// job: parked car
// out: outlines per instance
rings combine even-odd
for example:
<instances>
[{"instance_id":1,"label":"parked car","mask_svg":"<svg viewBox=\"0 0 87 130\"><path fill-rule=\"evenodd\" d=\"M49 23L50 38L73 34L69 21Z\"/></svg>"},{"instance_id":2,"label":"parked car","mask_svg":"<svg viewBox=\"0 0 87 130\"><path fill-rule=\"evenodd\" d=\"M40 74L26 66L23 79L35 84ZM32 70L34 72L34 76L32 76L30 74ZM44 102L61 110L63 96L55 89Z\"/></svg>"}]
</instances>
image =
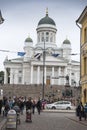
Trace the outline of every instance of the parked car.
<instances>
[{"instance_id":1,"label":"parked car","mask_svg":"<svg viewBox=\"0 0 87 130\"><path fill-rule=\"evenodd\" d=\"M69 110L73 109L72 103L69 101L57 101L59 102L50 103L52 104L47 104L46 107L48 109L62 109Z\"/></svg>"}]
</instances>

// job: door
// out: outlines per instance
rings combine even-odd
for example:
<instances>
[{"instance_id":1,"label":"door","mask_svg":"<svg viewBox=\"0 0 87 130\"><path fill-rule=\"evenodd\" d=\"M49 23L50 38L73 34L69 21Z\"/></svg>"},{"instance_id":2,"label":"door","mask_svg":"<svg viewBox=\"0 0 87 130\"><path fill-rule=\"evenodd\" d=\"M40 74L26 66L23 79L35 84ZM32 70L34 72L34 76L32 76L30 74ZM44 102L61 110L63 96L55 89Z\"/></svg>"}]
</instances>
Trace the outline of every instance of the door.
<instances>
[{"instance_id":1,"label":"door","mask_svg":"<svg viewBox=\"0 0 87 130\"><path fill-rule=\"evenodd\" d=\"M47 76L46 81L46 85L50 85L50 76Z\"/></svg>"}]
</instances>

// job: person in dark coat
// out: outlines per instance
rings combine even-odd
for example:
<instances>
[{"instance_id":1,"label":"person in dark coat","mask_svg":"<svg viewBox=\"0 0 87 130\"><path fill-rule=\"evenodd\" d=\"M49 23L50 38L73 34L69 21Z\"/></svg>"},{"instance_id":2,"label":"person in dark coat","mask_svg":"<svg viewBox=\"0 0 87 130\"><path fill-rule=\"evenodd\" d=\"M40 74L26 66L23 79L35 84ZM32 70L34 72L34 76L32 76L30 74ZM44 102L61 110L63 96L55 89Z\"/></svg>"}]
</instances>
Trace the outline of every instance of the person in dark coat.
<instances>
[{"instance_id":1,"label":"person in dark coat","mask_svg":"<svg viewBox=\"0 0 87 130\"><path fill-rule=\"evenodd\" d=\"M0 100L0 116L1 114L2 107L3 103L2 100Z\"/></svg>"},{"instance_id":2,"label":"person in dark coat","mask_svg":"<svg viewBox=\"0 0 87 130\"><path fill-rule=\"evenodd\" d=\"M28 101L26 103L26 122L32 122L32 103L31 98L28 98Z\"/></svg>"},{"instance_id":3,"label":"person in dark coat","mask_svg":"<svg viewBox=\"0 0 87 130\"><path fill-rule=\"evenodd\" d=\"M5 116L7 116L8 112L10 109L10 107L8 101L7 102L5 106Z\"/></svg>"},{"instance_id":4,"label":"person in dark coat","mask_svg":"<svg viewBox=\"0 0 87 130\"><path fill-rule=\"evenodd\" d=\"M85 121L87 119L87 101L84 107L84 115Z\"/></svg>"},{"instance_id":5,"label":"person in dark coat","mask_svg":"<svg viewBox=\"0 0 87 130\"><path fill-rule=\"evenodd\" d=\"M78 112L79 120L81 121L82 118L84 114L84 108L82 104L82 103L81 101L77 108Z\"/></svg>"},{"instance_id":6,"label":"person in dark coat","mask_svg":"<svg viewBox=\"0 0 87 130\"><path fill-rule=\"evenodd\" d=\"M26 101L26 110L29 110L30 109L31 111L32 107L32 103L31 98L30 96L28 99L28 101Z\"/></svg>"},{"instance_id":7,"label":"person in dark coat","mask_svg":"<svg viewBox=\"0 0 87 130\"><path fill-rule=\"evenodd\" d=\"M34 100L32 102L32 112L34 115L35 111L36 104Z\"/></svg>"},{"instance_id":8,"label":"person in dark coat","mask_svg":"<svg viewBox=\"0 0 87 130\"><path fill-rule=\"evenodd\" d=\"M40 98L39 98L36 105L39 116L40 114L42 104L41 103Z\"/></svg>"}]
</instances>

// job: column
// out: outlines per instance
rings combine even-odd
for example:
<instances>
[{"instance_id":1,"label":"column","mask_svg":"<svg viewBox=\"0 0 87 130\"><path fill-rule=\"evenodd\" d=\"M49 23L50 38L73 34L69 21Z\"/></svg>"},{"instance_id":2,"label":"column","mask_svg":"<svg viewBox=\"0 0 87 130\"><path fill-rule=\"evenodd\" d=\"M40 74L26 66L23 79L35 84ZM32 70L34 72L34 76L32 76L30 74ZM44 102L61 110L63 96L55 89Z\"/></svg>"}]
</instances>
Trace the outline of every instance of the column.
<instances>
[{"instance_id":1,"label":"column","mask_svg":"<svg viewBox=\"0 0 87 130\"><path fill-rule=\"evenodd\" d=\"M40 32L39 34L40 34L40 42L39 43L43 42L41 40L42 40L42 36Z\"/></svg>"},{"instance_id":2,"label":"column","mask_svg":"<svg viewBox=\"0 0 87 130\"><path fill-rule=\"evenodd\" d=\"M37 84L40 84L40 66L38 66L37 69Z\"/></svg>"},{"instance_id":3,"label":"column","mask_svg":"<svg viewBox=\"0 0 87 130\"><path fill-rule=\"evenodd\" d=\"M31 79L30 84L33 84L33 65L31 65Z\"/></svg>"},{"instance_id":4,"label":"column","mask_svg":"<svg viewBox=\"0 0 87 130\"><path fill-rule=\"evenodd\" d=\"M4 84L7 84L8 82L8 78L7 69L5 67L4 78Z\"/></svg>"},{"instance_id":5,"label":"column","mask_svg":"<svg viewBox=\"0 0 87 130\"><path fill-rule=\"evenodd\" d=\"M25 75L25 70L23 66L22 78L22 84L25 84L24 80L26 79L24 79Z\"/></svg>"},{"instance_id":6,"label":"column","mask_svg":"<svg viewBox=\"0 0 87 130\"><path fill-rule=\"evenodd\" d=\"M75 74L74 78L75 76L75 80L73 80L77 83L73 85L75 86L79 86L79 77L77 72L76 70Z\"/></svg>"},{"instance_id":7,"label":"column","mask_svg":"<svg viewBox=\"0 0 87 130\"><path fill-rule=\"evenodd\" d=\"M58 78L59 77L58 81L58 85L61 85L61 78L59 76L61 76L61 69L62 68L58 67Z\"/></svg>"},{"instance_id":8,"label":"column","mask_svg":"<svg viewBox=\"0 0 87 130\"><path fill-rule=\"evenodd\" d=\"M65 67L64 70L64 75L66 78L67 73L67 67ZM64 85L66 85L66 79L65 77L64 80Z\"/></svg>"},{"instance_id":9,"label":"column","mask_svg":"<svg viewBox=\"0 0 87 130\"><path fill-rule=\"evenodd\" d=\"M52 77L55 77L54 76L54 67L52 67ZM51 83L53 86L54 82L54 78L53 78Z\"/></svg>"},{"instance_id":10,"label":"column","mask_svg":"<svg viewBox=\"0 0 87 130\"><path fill-rule=\"evenodd\" d=\"M69 73L69 85L71 85L71 65L70 67L69 70L70 68Z\"/></svg>"},{"instance_id":11,"label":"column","mask_svg":"<svg viewBox=\"0 0 87 130\"><path fill-rule=\"evenodd\" d=\"M18 84L18 70L14 69L13 76L13 84Z\"/></svg>"},{"instance_id":12,"label":"column","mask_svg":"<svg viewBox=\"0 0 87 130\"><path fill-rule=\"evenodd\" d=\"M13 84L13 71L14 70L10 69L10 84Z\"/></svg>"}]
</instances>

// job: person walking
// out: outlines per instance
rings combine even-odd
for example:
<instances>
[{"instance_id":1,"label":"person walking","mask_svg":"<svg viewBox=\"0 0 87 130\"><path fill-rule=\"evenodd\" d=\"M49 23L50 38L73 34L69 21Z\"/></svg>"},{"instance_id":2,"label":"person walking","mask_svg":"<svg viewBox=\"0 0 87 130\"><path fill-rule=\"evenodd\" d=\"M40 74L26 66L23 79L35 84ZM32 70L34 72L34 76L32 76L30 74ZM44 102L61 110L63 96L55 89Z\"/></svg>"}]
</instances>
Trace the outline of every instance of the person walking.
<instances>
[{"instance_id":1,"label":"person walking","mask_svg":"<svg viewBox=\"0 0 87 130\"><path fill-rule=\"evenodd\" d=\"M84 108L82 104L82 102L80 102L77 108L79 117L80 122L82 118L84 113Z\"/></svg>"},{"instance_id":2,"label":"person walking","mask_svg":"<svg viewBox=\"0 0 87 130\"><path fill-rule=\"evenodd\" d=\"M1 116L2 104L2 100L0 98L0 114Z\"/></svg>"},{"instance_id":3,"label":"person walking","mask_svg":"<svg viewBox=\"0 0 87 130\"><path fill-rule=\"evenodd\" d=\"M41 103L40 98L39 98L36 105L39 116L40 114L42 104Z\"/></svg>"},{"instance_id":4,"label":"person walking","mask_svg":"<svg viewBox=\"0 0 87 130\"><path fill-rule=\"evenodd\" d=\"M32 112L34 115L35 111L36 104L34 99L32 102Z\"/></svg>"},{"instance_id":5,"label":"person walking","mask_svg":"<svg viewBox=\"0 0 87 130\"><path fill-rule=\"evenodd\" d=\"M29 96L28 101L26 101L26 110L31 109L32 109L32 105L31 96L30 98Z\"/></svg>"},{"instance_id":6,"label":"person walking","mask_svg":"<svg viewBox=\"0 0 87 130\"><path fill-rule=\"evenodd\" d=\"M32 110L31 112L32 108L32 104L31 97L29 97L27 102L26 100L26 122L32 122Z\"/></svg>"},{"instance_id":7,"label":"person walking","mask_svg":"<svg viewBox=\"0 0 87 130\"><path fill-rule=\"evenodd\" d=\"M87 101L84 107L84 115L85 121L87 119Z\"/></svg>"}]
</instances>

